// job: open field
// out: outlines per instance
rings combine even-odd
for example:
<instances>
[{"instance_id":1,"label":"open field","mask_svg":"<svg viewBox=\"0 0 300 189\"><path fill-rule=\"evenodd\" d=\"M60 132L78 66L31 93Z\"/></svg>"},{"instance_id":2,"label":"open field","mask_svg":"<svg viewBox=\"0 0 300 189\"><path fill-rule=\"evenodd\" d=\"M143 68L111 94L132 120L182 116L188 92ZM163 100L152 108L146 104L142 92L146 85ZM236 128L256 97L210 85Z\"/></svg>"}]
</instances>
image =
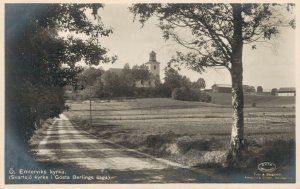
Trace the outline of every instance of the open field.
<instances>
[{"instance_id":1,"label":"open field","mask_svg":"<svg viewBox=\"0 0 300 189\"><path fill-rule=\"evenodd\" d=\"M68 101L72 109L64 114L75 124L95 135L115 142L130 148L134 148L159 157L163 157L190 166L204 167L208 166L221 166L224 160L230 139L231 127L231 107L227 105L221 105L197 102L186 102L163 98L148 99L123 100L119 101L93 101L92 116L93 114L93 124L89 127L89 101L84 102ZM273 99L260 102L265 102L265 106L249 107L245 108L245 134L249 145L249 149L255 156L249 160L256 167L260 161L272 161L276 163L284 169L286 164L294 153L295 121L295 108L289 105L292 100L288 97L274 97L275 102L281 101L280 106L271 103ZM282 157L275 154L272 156L265 155L270 152L284 154L287 156ZM278 147L274 152L274 144Z\"/></svg>"},{"instance_id":2,"label":"open field","mask_svg":"<svg viewBox=\"0 0 300 189\"><path fill-rule=\"evenodd\" d=\"M279 96L261 95L254 95L244 94L245 99L245 107L250 106L254 103L255 103L257 107L295 107L295 97L291 96L283 97ZM231 93L215 93L211 92L209 93L212 97L212 103L217 104L227 105L231 105Z\"/></svg>"}]
</instances>

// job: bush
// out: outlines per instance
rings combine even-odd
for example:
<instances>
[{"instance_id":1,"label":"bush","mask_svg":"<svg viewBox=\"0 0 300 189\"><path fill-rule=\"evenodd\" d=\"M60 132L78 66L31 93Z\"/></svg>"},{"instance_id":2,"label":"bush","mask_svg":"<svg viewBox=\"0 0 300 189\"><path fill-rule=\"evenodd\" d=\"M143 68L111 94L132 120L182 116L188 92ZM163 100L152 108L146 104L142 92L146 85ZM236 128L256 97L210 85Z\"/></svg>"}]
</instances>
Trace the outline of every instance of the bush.
<instances>
[{"instance_id":1,"label":"bush","mask_svg":"<svg viewBox=\"0 0 300 189\"><path fill-rule=\"evenodd\" d=\"M176 100L191 101L212 102L211 101L212 97L205 92L202 92L198 90L186 88L187 87L180 87L182 88L177 88L173 89L172 94L172 98Z\"/></svg>"},{"instance_id":2,"label":"bush","mask_svg":"<svg viewBox=\"0 0 300 189\"><path fill-rule=\"evenodd\" d=\"M208 103L212 101L212 98L208 93L204 92L200 92L200 94L199 101Z\"/></svg>"},{"instance_id":3,"label":"bush","mask_svg":"<svg viewBox=\"0 0 300 189\"><path fill-rule=\"evenodd\" d=\"M173 89L172 93L171 95L173 99L178 100L189 100L188 96L189 97L190 96L189 91L184 87L180 87L182 88L177 88Z\"/></svg>"}]
</instances>

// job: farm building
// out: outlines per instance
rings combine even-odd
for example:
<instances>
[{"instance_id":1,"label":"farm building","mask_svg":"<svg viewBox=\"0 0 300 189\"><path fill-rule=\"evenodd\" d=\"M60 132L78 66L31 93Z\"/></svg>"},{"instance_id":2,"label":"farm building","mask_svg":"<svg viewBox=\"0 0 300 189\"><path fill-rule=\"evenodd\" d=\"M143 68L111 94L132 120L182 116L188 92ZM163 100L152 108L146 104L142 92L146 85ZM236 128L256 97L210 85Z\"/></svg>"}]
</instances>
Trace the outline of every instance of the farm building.
<instances>
[{"instance_id":1,"label":"farm building","mask_svg":"<svg viewBox=\"0 0 300 189\"><path fill-rule=\"evenodd\" d=\"M213 92L226 93L231 93L232 89L232 86L228 84L215 84L213 85L212 86L212 90Z\"/></svg>"},{"instance_id":2,"label":"farm building","mask_svg":"<svg viewBox=\"0 0 300 189\"><path fill-rule=\"evenodd\" d=\"M287 88L279 88L278 95L279 96L295 96L296 95L296 91L294 87L291 87Z\"/></svg>"},{"instance_id":3,"label":"farm building","mask_svg":"<svg viewBox=\"0 0 300 189\"><path fill-rule=\"evenodd\" d=\"M271 95L272 89L262 89L264 90L260 93L257 94L264 95Z\"/></svg>"}]
</instances>

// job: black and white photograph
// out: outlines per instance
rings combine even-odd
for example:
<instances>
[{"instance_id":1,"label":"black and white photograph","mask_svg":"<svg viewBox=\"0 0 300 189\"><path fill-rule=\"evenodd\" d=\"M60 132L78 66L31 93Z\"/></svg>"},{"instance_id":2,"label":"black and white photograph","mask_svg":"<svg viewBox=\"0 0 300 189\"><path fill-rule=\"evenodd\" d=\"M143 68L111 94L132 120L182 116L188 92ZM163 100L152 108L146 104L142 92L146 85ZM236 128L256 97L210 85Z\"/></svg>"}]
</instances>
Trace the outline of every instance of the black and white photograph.
<instances>
[{"instance_id":1,"label":"black and white photograph","mask_svg":"<svg viewBox=\"0 0 300 189\"><path fill-rule=\"evenodd\" d=\"M296 169L296 137L297 55L296 50L297 42L296 13L299 8L295 2L229 2L225 1L209 2L114 2L51 2L41 3L11 2L3 2L3 39L4 118L3 135L3 180L4 186L73 184L77 185L94 184L100 187L109 184L145 184L156 187L152 184L213 184L219 186L223 184L273 184L286 188L297 188Z\"/></svg>"}]
</instances>

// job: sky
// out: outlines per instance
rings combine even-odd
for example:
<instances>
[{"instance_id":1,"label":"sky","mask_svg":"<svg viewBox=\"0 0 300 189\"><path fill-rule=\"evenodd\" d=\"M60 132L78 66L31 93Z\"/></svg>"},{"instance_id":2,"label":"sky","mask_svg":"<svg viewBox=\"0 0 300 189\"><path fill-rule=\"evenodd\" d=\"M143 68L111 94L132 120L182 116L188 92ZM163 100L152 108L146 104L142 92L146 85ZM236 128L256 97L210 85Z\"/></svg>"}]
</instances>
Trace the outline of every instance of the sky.
<instances>
[{"instance_id":1,"label":"sky","mask_svg":"<svg viewBox=\"0 0 300 189\"><path fill-rule=\"evenodd\" d=\"M163 71L171 57L175 55L176 50L180 49L179 45L171 41L164 41L161 30L158 28L156 19L152 19L145 23L144 27L137 21L133 22L133 14L128 11L128 4L106 4L104 8L99 13L105 25L112 28L114 33L108 37L104 37L100 39L101 44L109 49L111 55L118 55L118 60L113 64L103 64L100 66L106 70L110 68L123 68L124 64L128 62L130 66L146 63L149 59L149 54L152 50L156 52L158 61L160 62L161 78L163 81L164 75ZM243 64L244 68L243 83L246 85L257 86L261 85L265 89L284 87L295 87L295 30L287 28L280 28L280 35L267 43L260 43L256 44L257 50L252 50L251 45L244 45L243 56ZM224 69L208 69L203 73L199 73L185 68L180 70L181 75L185 75L194 81L201 77L205 79L206 83L206 88L210 88L214 84L231 84L230 73Z\"/></svg>"}]
</instances>

